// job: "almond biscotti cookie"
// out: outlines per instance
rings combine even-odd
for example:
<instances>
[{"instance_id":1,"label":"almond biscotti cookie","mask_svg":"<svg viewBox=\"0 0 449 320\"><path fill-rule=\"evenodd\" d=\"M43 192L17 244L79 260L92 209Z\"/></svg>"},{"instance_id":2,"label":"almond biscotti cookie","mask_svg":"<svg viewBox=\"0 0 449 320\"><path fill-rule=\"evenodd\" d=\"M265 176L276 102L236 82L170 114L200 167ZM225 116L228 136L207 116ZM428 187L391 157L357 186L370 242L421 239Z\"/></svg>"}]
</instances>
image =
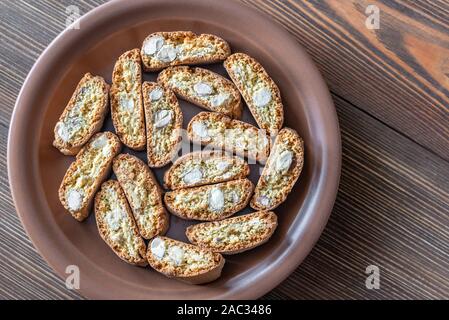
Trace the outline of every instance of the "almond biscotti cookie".
<instances>
[{"instance_id":1,"label":"almond biscotti cookie","mask_svg":"<svg viewBox=\"0 0 449 320\"><path fill-rule=\"evenodd\" d=\"M190 242L203 248L224 254L235 254L243 252L259 246L268 241L268 240L274 232L277 226L277 216L272 212L260 211L249 214L239 216L219 221L202 223L190 226L186 229L186 235Z\"/></svg>"},{"instance_id":2,"label":"almond biscotti cookie","mask_svg":"<svg viewBox=\"0 0 449 320\"><path fill-rule=\"evenodd\" d=\"M248 203L253 191L254 187L251 181L247 179L240 179L216 184L197 187L180 189L165 193L164 199L168 210L173 214L181 218L189 220L212 221L224 219L234 214L244 208Z\"/></svg>"},{"instance_id":3,"label":"almond biscotti cookie","mask_svg":"<svg viewBox=\"0 0 449 320\"><path fill-rule=\"evenodd\" d=\"M197 151L185 155L176 160L174 164L165 172L164 179L164 187L175 190L182 188L198 186L222 182L244 178L249 175L250 171L249 165L241 158L237 156L231 156L221 151Z\"/></svg>"},{"instance_id":4,"label":"almond biscotti cookie","mask_svg":"<svg viewBox=\"0 0 449 320\"><path fill-rule=\"evenodd\" d=\"M168 214L163 206L161 189L156 180L153 174L145 163L136 157L129 154L119 154L113 161L113 170L128 200L141 235L144 239L149 239L157 235L165 234L169 225L169 219Z\"/></svg>"},{"instance_id":5,"label":"almond biscotti cookie","mask_svg":"<svg viewBox=\"0 0 449 320\"><path fill-rule=\"evenodd\" d=\"M273 134L282 128L284 115L280 92L278 87L267 73L260 63L253 58L243 53L235 53L228 57L224 63L224 66L233 81L236 85L246 102L259 127L266 130L268 134Z\"/></svg>"},{"instance_id":6,"label":"almond biscotti cookie","mask_svg":"<svg viewBox=\"0 0 449 320\"><path fill-rule=\"evenodd\" d=\"M295 130L288 128L283 128L276 137L272 150L256 187L255 192L250 204L253 209L260 210L271 210L275 208L283 202L284 202L297 180L302 170L304 159L304 150L303 141L299 136Z\"/></svg>"},{"instance_id":7,"label":"almond biscotti cookie","mask_svg":"<svg viewBox=\"0 0 449 320\"><path fill-rule=\"evenodd\" d=\"M213 146L215 148L219 148L262 162L266 160L269 154L269 140L264 131L244 122L238 120L234 120L220 113L202 112L192 118L188 125L187 131L190 140L196 143Z\"/></svg>"},{"instance_id":8,"label":"almond biscotti cookie","mask_svg":"<svg viewBox=\"0 0 449 320\"><path fill-rule=\"evenodd\" d=\"M152 268L170 278L174 278L181 281L192 284L200 284L213 281L220 277L225 261L221 254L189 244L165 237L158 236L150 241L148 246L147 257L149 263Z\"/></svg>"},{"instance_id":9,"label":"almond biscotti cookie","mask_svg":"<svg viewBox=\"0 0 449 320\"><path fill-rule=\"evenodd\" d=\"M63 179L59 189L59 198L64 208L70 212L74 218L80 221L84 220L89 214L95 193L101 184L109 174L113 158L120 152L121 146L118 137L111 132L102 132L93 136L77 155L75 160L68 169Z\"/></svg>"},{"instance_id":10,"label":"almond biscotti cookie","mask_svg":"<svg viewBox=\"0 0 449 320\"><path fill-rule=\"evenodd\" d=\"M144 40L141 51L143 65L145 71L158 71L169 66L195 64L207 64L222 61L228 57L231 53L228 43L215 35L205 34L196 35L195 33L188 31L178 31L174 32L157 32L151 34Z\"/></svg>"},{"instance_id":11,"label":"almond biscotti cookie","mask_svg":"<svg viewBox=\"0 0 449 320\"><path fill-rule=\"evenodd\" d=\"M182 128L183 116L177 99L174 93L170 89L165 88L154 82L144 82L142 86L146 124L147 140L147 151L148 165L151 167L162 167L169 163L174 158L178 151L182 136Z\"/></svg>"},{"instance_id":12,"label":"almond biscotti cookie","mask_svg":"<svg viewBox=\"0 0 449 320\"><path fill-rule=\"evenodd\" d=\"M124 194L118 182L113 180L110 180L103 183L100 190L95 197L95 215L98 229L101 237L115 253L119 257L123 260L131 264L142 266L147 265L146 252L146 246L143 240L140 236L136 224L132 215Z\"/></svg>"},{"instance_id":13,"label":"almond biscotti cookie","mask_svg":"<svg viewBox=\"0 0 449 320\"><path fill-rule=\"evenodd\" d=\"M242 104L240 94L234 84L229 80L220 75L206 69L200 68L191 68L187 66L180 66L176 67L171 67L164 70L158 75L158 81L165 86L171 88L180 98L188 101L198 106L211 111L222 113L234 118L240 118L242 111Z\"/></svg>"},{"instance_id":14,"label":"almond biscotti cookie","mask_svg":"<svg viewBox=\"0 0 449 320\"><path fill-rule=\"evenodd\" d=\"M144 116L144 112L142 98L142 78L140 54L139 49L133 49L121 55L115 64L112 76L112 84L110 92L111 104L111 113L114 126L118 136L125 145L134 150L144 150L146 142Z\"/></svg>"},{"instance_id":15,"label":"almond biscotti cookie","mask_svg":"<svg viewBox=\"0 0 449 320\"><path fill-rule=\"evenodd\" d=\"M101 129L105 116L108 111L108 102L109 86L101 76L94 76L87 72L78 84L73 94L55 127L54 132L55 137L53 145L66 155L76 155L84 144L96 133Z\"/></svg>"}]
</instances>

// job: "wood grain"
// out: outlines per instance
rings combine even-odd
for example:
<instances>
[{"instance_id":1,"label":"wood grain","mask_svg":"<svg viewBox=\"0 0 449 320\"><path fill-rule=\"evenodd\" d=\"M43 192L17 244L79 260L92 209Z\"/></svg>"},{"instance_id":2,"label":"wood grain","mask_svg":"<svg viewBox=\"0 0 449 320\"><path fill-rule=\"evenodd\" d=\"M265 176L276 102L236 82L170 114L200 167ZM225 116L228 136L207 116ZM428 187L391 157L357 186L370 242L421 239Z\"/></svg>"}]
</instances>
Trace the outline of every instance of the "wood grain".
<instances>
[{"instance_id":1,"label":"wood grain","mask_svg":"<svg viewBox=\"0 0 449 320\"><path fill-rule=\"evenodd\" d=\"M449 12L446 1L369 1L381 7L381 29L377 33L365 30L356 24L364 23L365 1L248 1L280 22L309 50L329 83L340 119L343 147L343 168L340 188L333 214L319 242L301 266L278 287L263 298L268 299L376 299L449 298L449 227L447 221L449 210L449 175L447 121L447 79L444 58L447 54L447 29ZM14 210L7 181L6 158L7 131L14 102L26 76L37 57L65 25L65 9L73 1L19 1L7 0L0 3L0 176L0 299L83 299L77 292L66 289L63 281L57 277L38 254L27 237ZM379 266L381 274L381 289L368 291L365 286L365 268L371 264ZM105 0L76 1L83 14Z\"/></svg>"},{"instance_id":2,"label":"wood grain","mask_svg":"<svg viewBox=\"0 0 449 320\"><path fill-rule=\"evenodd\" d=\"M449 136L449 3L445 1L347 0L272 1L260 0L243 0L243 2L265 13L288 29L311 55L325 77L332 92L356 105L397 131L404 134L421 145L448 160L449 150L447 143ZM365 27L366 7L372 4L378 6L380 13L380 29L372 30Z\"/></svg>"}]
</instances>

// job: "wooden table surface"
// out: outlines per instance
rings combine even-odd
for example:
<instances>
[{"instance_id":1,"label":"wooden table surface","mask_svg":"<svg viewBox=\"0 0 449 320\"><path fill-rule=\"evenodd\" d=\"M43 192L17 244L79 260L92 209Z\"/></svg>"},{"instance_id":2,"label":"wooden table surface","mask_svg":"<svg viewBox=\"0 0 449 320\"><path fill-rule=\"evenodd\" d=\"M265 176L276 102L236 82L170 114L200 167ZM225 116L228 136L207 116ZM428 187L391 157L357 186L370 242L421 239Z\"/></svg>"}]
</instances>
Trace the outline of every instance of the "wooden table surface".
<instances>
[{"instance_id":1,"label":"wooden table surface","mask_svg":"<svg viewBox=\"0 0 449 320\"><path fill-rule=\"evenodd\" d=\"M328 224L317 245L301 266L283 283L265 296L265 298L324 299L380 299L449 298L449 12L449 2L445 0L371 0L367 1L333 0L320 1L266 0L244 0L250 5L284 26L307 49L327 81L337 109L342 133L343 164L340 188L334 209ZM11 199L7 176L6 149L9 124L15 100L26 76L35 61L48 44L64 29L67 16L66 7L75 3L83 14L101 4L104 0L61 1L51 0L1 0L0 5L0 103L0 170L0 299L82 299L77 292L66 289L64 282L57 277L35 250L23 229L17 216ZM365 287L365 268L374 264L380 269L380 288L376 290ZM371 4L379 7L380 29L367 29L365 8Z\"/></svg>"}]
</instances>

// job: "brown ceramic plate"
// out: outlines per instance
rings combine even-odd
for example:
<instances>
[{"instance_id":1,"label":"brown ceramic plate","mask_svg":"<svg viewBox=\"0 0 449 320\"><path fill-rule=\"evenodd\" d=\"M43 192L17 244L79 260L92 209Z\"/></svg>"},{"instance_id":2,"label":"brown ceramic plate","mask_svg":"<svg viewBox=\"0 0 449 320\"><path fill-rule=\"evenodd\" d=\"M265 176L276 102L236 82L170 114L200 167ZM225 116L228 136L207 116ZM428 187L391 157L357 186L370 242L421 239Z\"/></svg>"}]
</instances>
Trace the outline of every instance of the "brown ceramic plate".
<instances>
[{"instance_id":1,"label":"brown ceramic plate","mask_svg":"<svg viewBox=\"0 0 449 320\"><path fill-rule=\"evenodd\" d=\"M234 1L191 0L187 1L161 0L111 1L82 17L79 30L65 30L40 57L27 78L17 101L11 124L8 148L8 165L11 188L17 211L31 239L42 255L61 277L65 278L66 266L77 265L81 272L80 293L89 298L186 299L247 299L259 297L275 287L295 269L310 251L322 232L332 208L337 191L341 160L340 138L337 117L327 88L314 64L307 54L288 33L262 15ZM279 226L269 243L247 253L228 257L222 276L218 281L205 285L195 286L168 279L150 269L130 266L118 259L98 235L93 214L85 222L79 223L66 213L58 200L57 191L65 171L74 158L61 155L52 145L54 126L77 83L84 73L89 72L103 76L109 83L115 59L124 51L141 46L142 41L150 32L184 30L218 35L229 41L234 52L242 51L256 57L265 67L280 87L285 107L285 125L296 129L305 141L305 165L302 175L285 203L275 210L279 218ZM189 223L172 216L168 236L185 241L184 230ZM200 109L182 101L185 125ZM226 74L221 64L209 66L212 70ZM251 179L257 181L258 167L253 164ZM255 123L246 108L243 120ZM105 122L104 130L112 130L111 119ZM157 74L145 74L145 80L153 80ZM164 169L155 171L160 181ZM137 154L145 160L145 151Z\"/></svg>"}]
</instances>

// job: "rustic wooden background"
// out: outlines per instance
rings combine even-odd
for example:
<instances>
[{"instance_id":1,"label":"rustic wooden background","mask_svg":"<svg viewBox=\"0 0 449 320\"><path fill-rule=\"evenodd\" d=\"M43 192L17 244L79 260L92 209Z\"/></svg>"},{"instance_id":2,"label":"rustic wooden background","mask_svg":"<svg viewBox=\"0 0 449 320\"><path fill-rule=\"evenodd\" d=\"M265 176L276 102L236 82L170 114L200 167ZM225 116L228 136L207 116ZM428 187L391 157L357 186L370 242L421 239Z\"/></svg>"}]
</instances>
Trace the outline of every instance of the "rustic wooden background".
<instances>
[{"instance_id":1,"label":"rustic wooden background","mask_svg":"<svg viewBox=\"0 0 449 320\"><path fill-rule=\"evenodd\" d=\"M247 4L263 12L284 26L310 53L329 85L340 119L343 148L343 165L340 189L332 216L319 242L303 264L283 283L264 298L324 299L380 299L449 298L449 31L449 2L445 0L372 0L368 1L332 0L301 1L283 0L244 0ZM82 299L77 293L66 289L63 281L56 276L35 250L24 231L15 212L9 191L6 163L6 149L9 121L17 94L29 70L42 51L64 29L66 17L65 8L74 3L85 13L104 2L104 0L61 1L51 0L1 0L0 5L0 102L0 299ZM379 266L381 274L380 290L368 290L365 286L365 268L372 264ZM380 8L380 30L370 30L365 27L365 9L371 3Z\"/></svg>"}]
</instances>

